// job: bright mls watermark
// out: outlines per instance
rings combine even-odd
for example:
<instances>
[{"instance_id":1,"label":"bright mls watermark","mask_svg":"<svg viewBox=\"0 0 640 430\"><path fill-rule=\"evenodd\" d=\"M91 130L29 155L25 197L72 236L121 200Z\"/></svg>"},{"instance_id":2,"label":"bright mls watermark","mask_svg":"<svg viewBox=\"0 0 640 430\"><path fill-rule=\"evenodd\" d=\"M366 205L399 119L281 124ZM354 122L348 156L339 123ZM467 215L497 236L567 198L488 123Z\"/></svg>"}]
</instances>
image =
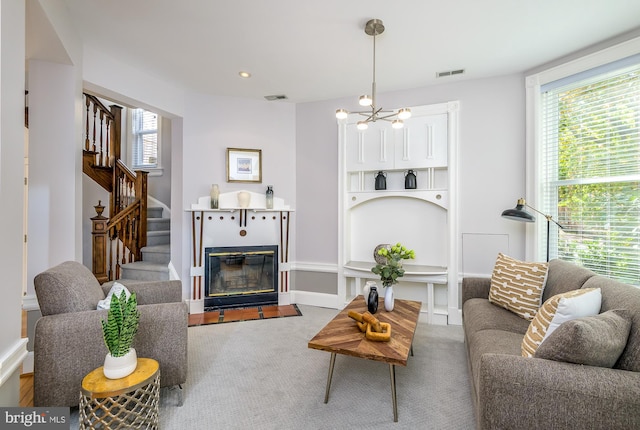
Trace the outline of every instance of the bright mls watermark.
<instances>
[{"instance_id":1,"label":"bright mls watermark","mask_svg":"<svg viewBox=\"0 0 640 430\"><path fill-rule=\"evenodd\" d=\"M69 430L70 411L70 407L53 407L49 408L43 407L0 407L0 430L19 429L58 430Z\"/></svg>"}]
</instances>

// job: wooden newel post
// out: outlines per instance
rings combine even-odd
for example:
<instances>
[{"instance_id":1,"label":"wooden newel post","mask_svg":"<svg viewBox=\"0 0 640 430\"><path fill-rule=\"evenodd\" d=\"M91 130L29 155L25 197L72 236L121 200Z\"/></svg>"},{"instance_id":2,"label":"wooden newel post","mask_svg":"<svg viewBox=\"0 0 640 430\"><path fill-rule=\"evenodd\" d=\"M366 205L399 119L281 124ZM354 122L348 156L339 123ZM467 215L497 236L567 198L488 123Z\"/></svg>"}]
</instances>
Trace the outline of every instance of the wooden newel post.
<instances>
[{"instance_id":1,"label":"wooden newel post","mask_svg":"<svg viewBox=\"0 0 640 430\"><path fill-rule=\"evenodd\" d=\"M92 271L100 283L101 284L108 281L107 264L107 251L108 237L107 224L109 219L102 215L105 207L101 205L101 201L99 201L98 205L94 206L97 216L91 218L92 224Z\"/></svg>"},{"instance_id":2,"label":"wooden newel post","mask_svg":"<svg viewBox=\"0 0 640 430\"><path fill-rule=\"evenodd\" d=\"M135 193L136 197L140 198L140 214L138 234L138 250L139 250L147 245L147 207L148 185L148 172L139 170L136 171ZM141 253L137 258L141 260Z\"/></svg>"}]
</instances>

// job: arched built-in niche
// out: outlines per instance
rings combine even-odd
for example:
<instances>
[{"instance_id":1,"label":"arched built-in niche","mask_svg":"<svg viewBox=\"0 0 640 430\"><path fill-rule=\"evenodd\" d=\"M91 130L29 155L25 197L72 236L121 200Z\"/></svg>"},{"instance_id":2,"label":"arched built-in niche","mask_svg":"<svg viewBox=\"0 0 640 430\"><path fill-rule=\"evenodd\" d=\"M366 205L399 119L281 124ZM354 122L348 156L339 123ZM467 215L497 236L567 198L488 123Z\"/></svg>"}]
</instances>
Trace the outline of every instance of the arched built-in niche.
<instances>
[{"instance_id":1,"label":"arched built-in niche","mask_svg":"<svg viewBox=\"0 0 640 430\"><path fill-rule=\"evenodd\" d=\"M373 260L373 249L380 244L393 244L399 242L411 249L415 250L416 258L406 263L447 267L448 242L447 225L447 211L441 207L423 200L409 197L394 196L369 200L350 209L348 216L350 227L348 231L349 236L348 241L351 247L350 259L354 261L366 261Z\"/></svg>"},{"instance_id":2,"label":"arched built-in niche","mask_svg":"<svg viewBox=\"0 0 640 430\"><path fill-rule=\"evenodd\" d=\"M449 102L435 105L411 107L413 115L400 130L392 129L388 123L383 121L371 123L366 131L357 130L356 123L361 117L354 114L339 124L340 168L339 269L338 302L346 304L361 292L362 280L377 278L369 269L375 265L373 251L378 244L399 242L416 252L416 259L405 262L406 273L401 282L426 285L426 292L420 299L430 322L460 324L459 297L458 262L457 179L456 172L459 102ZM417 187L405 189L405 176L410 169L417 175ZM378 172L385 172L386 189L375 189L375 179Z\"/></svg>"}]
</instances>

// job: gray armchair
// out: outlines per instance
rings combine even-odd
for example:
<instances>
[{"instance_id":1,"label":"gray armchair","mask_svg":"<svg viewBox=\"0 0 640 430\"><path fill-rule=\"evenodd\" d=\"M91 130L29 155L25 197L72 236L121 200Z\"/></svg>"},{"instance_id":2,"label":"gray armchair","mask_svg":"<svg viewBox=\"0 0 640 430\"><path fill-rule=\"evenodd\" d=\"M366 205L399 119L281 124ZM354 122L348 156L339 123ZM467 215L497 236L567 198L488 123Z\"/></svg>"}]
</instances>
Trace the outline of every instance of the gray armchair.
<instances>
[{"instance_id":1,"label":"gray armchair","mask_svg":"<svg viewBox=\"0 0 640 430\"><path fill-rule=\"evenodd\" d=\"M34 406L77 406L82 380L87 373L103 365L107 351L102 335L101 320L107 317L107 310L96 310L98 301L104 299L111 285L100 285L91 271L78 262L65 262L36 276L34 281L36 293L42 316L36 323L34 342ZM187 305L182 300L182 290L180 281L134 282L120 281L130 291L136 293L141 314L138 331L133 345L139 357L153 358L160 363L161 387L184 384L187 376L187 339L188 317Z\"/></svg>"}]
</instances>

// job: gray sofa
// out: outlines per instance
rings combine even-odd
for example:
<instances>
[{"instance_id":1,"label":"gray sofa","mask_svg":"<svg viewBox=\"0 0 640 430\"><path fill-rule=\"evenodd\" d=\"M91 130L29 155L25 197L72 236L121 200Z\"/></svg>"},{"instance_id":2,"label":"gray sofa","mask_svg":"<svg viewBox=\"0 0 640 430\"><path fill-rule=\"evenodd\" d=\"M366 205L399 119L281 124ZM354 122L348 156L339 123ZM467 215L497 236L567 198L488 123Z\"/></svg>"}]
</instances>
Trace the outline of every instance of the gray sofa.
<instances>
[{"instance_id":1,"label":"gray sofa","mask_svg":"<svg viewBox=\"0 0 640 430\"><path fill-rule=\"evenodd\" d=\"M96 310L98 301L105 298L110 289L110 284L100 285L91 271L81 264L69 261L54 267L36 276L34 282L36 293L42 316L36 323L34 341L34 406L78 406L81 383L84 376L94 369L103 365L107 351L102 335L101 320L107 317L107 310ZM184 384L187 376L187 340L188 318L187 304L182 301L181 281L135 282L121 281L129 291L136 293L140 315L139 328L133 344L138 357L155 358L160 363L161 387Z\"/></svg>"},{"instance_id":2,"label":"gray sofa","mask_svg":"<svg viewBox=\"0 0 640 430\"><path fill-rule=\"evenodd\" d=\"M464 278L462 285L462 304L464 329L478 429L640 429L640 288L624 284L596 274L588 270L562 260L552 260L549 264L548 276L543 296L543 302L554 295L581 288L600 288L602 293L601 313L613 309L627 309L631 318L631 328L625 349L613 368L597 367L531 357L521 357L521 344L530 322L489 302L490 278Z\"/></svg>"}]
</instances>

